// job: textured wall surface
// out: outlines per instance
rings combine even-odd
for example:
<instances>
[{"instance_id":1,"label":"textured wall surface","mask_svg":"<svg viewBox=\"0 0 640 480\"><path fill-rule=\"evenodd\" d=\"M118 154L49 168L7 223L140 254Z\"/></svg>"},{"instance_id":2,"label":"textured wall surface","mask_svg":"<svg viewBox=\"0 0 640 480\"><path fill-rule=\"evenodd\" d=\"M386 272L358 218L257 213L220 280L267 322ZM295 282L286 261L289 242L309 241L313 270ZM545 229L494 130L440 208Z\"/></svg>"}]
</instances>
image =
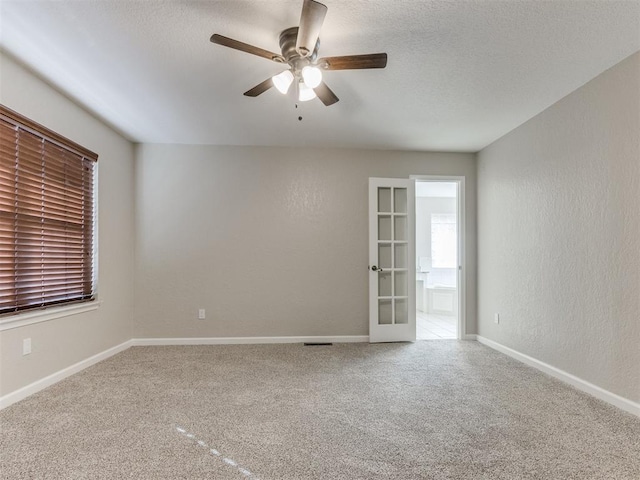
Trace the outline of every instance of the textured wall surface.
<instances>
[{"instance_id":1,"label":"textured wall surface","mask_svg":"<svg viewBox=\"0 0 640 480\"><path fill-rule=\"evenodd\" d=\"M311 335L368 335L368 177L407 177L411 174L465 175L467 180L467 304L468 332L475 332L475 154L432 154L357 150L152 145L140 145L136 165L136 337L282 336ZM206 308L207 320L197 320L197 308Z\"/></svg>"},{"instance_id":2,"label":"textured wall surface","mask_svg":"<svg viewBox=\"0 0 640 480\"><path fill-rule=\"evenodd\" d=\"M540 360L633 401L640 400L640 54L636 53L604 73L479 153L478 174L478 256L479 334ZM500 313L500 325L493 322L495 312Z\"/></svg>"},{"instance_id":3,"label":"textured wall surface","mask_svg":"<svg viewBox=\"0 0 640 480\"><path fill-rule=\"evenodd\" d=\"M132 335L133 295L133 184L134 148L130 143L7 57L0 56L1 79L0 100L3 104L69 138L99 154L98 169L99 269L98 288L101 305L98 310L0 332L0 395L6 394L130 339ZM32 354L22 357L22 339L32 338Z\"/></svg>"}]
</instances>

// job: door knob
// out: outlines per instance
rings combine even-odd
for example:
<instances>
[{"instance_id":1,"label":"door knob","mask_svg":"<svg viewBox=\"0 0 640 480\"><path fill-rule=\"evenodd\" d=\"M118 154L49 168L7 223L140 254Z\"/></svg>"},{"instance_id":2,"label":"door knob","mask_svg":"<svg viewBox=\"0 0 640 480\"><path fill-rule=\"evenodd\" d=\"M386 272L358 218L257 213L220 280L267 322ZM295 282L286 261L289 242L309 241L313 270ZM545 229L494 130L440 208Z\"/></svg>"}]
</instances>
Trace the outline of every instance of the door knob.
<instances>
[{"instance_id":1,"label":"door knob","mask_svg":"<svg viewBox=\"0 0 640 480\"><path fill-rule=\"evenodd\" d=\"M374 265L370 267L371 270L375 272L376 271L382 272L383 270L383 269L378 267L375 265Z\"/></svg>"}]
</instances>

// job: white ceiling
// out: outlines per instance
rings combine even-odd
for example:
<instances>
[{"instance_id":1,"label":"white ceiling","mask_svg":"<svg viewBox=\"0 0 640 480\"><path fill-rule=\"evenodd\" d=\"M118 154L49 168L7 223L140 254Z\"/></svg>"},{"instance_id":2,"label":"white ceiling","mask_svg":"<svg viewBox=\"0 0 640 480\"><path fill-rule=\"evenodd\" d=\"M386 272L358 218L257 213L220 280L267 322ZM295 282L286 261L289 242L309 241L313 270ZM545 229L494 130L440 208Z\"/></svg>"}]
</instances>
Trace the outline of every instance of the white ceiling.
<instances>
[{"instance_id":1,"label":"white ceiling","mask_svg":"<svg viewBox=\"0 0 640 480\"><path fill-rule=\"evenodd\" d=\"M444 151L478 151L640 48L640 2L608 0L495 1L327 0L328 12L321 35L320 56L388 52L388 66L385 70L329 71L323 77L341 101L327 108L317 100L305 103L296 111L293 101L272 89L256 99L241 94L283 68L265 59L209 43L210 35L216 32L278 53L278 32L298 24L302 0L205 1L129 0L70 1L0 0L0 47L136 142L248 145L325 146Z\"/></svg>"}]
</instances>

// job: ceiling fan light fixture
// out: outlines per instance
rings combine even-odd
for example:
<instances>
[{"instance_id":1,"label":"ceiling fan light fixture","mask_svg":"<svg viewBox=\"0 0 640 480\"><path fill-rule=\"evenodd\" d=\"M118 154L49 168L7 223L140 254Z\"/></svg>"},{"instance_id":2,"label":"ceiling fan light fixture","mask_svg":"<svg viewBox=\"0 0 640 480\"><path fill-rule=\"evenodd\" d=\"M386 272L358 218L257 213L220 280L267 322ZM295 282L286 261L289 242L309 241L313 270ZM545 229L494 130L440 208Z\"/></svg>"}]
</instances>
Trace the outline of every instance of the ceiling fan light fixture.
<instances>
[{"instance_id":1,"label":"ceiling fan light fixture","mask_svg":"<svg viewBox=\"0 0 640 480\"><path fill-rule=\"evenodd\" d=\"M273 87L283 94L291 93L291 99L297 102L304 102L317 97L326 107L334 104L340 100L323 80L322 70L340 70L385 68L387 63L387 53L379 53L326 57L317 58L320 45L319 35L327 12L327 6L316 0L302 0L303 4L299 25L290 27L281 31L279 37L280 53L276 53L216 33L211 36L210 41L216 44L270 60L280 64L288 64L288 69L274 76L269 77L243 94L248 97L257 97ZM294 85L293 92L290 85Z\"/></svg>"},{"instance_id":2,"label":"ceiling fan light fixture","mask_svg":"<svg viewBox=\"0 0 640 480\"><path fill-rule=\"evenodd\" d=\"M314 66L310 66L308 65L303 68L301 73L305 84L311 88L315 88L319 86L322 81L322 73L320 69Z\"/></svg>"},{"instance_id":3,"label":"ceiling fan light fixture","mask_svg":"<svg viewBox=\"0 0 640 480\"><path fill-rule=\"evenodd\" d=\"M308 101L313 99L317 96L313 89L307 85L304 81L300 81L298 85L299 85L298 94L298 101L303 102Z\"/></svg>"},{"instance_id":4,"label":"ceiling fan light fixture","mask_svg":"<svg viewBox=\"0 0 640 480\"><path fill-rule=\"evenodd\" d=\"M285 94L287 93L294 79L293 73L289 70L286 70L272 77L273 84L280 93Z\"/></svg>"}]
</instances>

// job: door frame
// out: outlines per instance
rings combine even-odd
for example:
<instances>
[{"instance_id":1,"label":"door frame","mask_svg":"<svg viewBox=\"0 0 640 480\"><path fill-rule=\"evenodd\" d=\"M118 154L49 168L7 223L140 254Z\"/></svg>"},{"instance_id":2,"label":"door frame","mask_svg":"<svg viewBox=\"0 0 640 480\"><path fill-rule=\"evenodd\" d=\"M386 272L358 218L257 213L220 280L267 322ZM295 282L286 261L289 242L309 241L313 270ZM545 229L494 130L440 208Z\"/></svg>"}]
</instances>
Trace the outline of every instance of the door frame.
<instances>
[{"instance_id":1,"label":"door frame","mask_svg":"<svg viewBox=\"0 0 640 480\"><path fill-rule=\"evenodd\" d=\"M466 240L465 185L465 176L437 175L410 175L409 179L413 179L417 182L444 182L457 183L457 211L458 215L457 230L458 246L457 244L458 260L458 273L457 278L458 300L458 318L457 339L462 340L467 337L466 320L466 273L467 269L465 252Z\"/></svg>"}]
</instances>

